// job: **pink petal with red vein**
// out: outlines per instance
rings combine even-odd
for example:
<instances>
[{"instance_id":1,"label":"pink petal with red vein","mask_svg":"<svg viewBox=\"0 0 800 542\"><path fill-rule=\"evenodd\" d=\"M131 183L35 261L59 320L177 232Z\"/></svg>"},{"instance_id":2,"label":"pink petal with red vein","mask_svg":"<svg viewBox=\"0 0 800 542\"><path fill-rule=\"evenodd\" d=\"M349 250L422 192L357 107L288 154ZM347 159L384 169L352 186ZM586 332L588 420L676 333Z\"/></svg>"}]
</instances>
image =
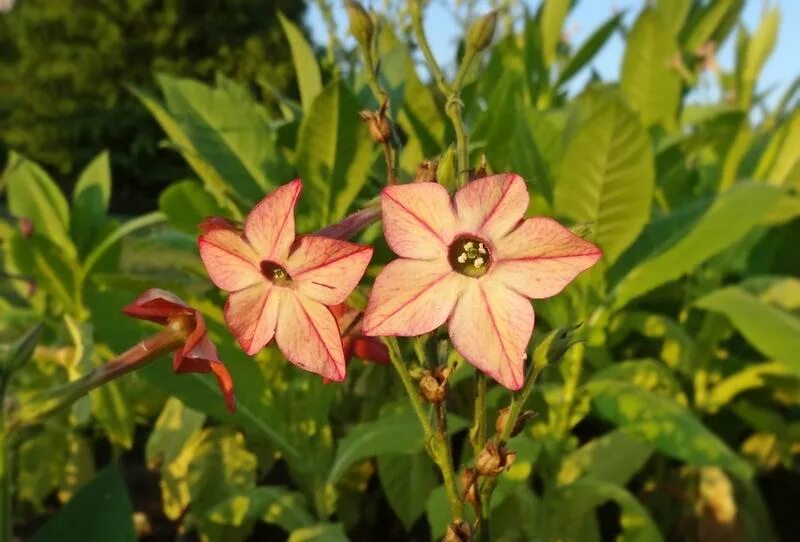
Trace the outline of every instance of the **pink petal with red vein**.
<instances>
[{"instance_id":1,"label":"pink petal with red vein","mask_svg":"<svg viewBox=\"0 0 800 542\"><path fill-rule=\"evenodd\" d=\"M490 273L492 281L499 281L516 291L530 298L539 299L554 296L564 289L578 274L594 265L602 255L601 251L594 245L584 240L550 218L538 217L525 220L517 229L496 243L495 263Z\"/></svg>"},{"instance_id":2,"label":"pink petal with red vein","mask_svg":"<svg viewBox=\"0 0 800 542\"><path fill-rule=\"evenodd\" d=\"M416 183L390 186L384 189L381 196L382 214L384 233L387 243L395 253L402 257L422 259L431 259L445 256L455 231L456 222L449 195L444 187L438 184L429 182Z\"/></svg>"},{"instance_id":3,"label":"pink petal with red vein","mask_svg":"<svg viewBox=\"0 0 800 542\"><path fill-rule=\"evenodd\" d=\"M524 355L534 327L534 313L530 302L519 294L501 285L484 280L472 280L461 296L449 321L449 333L456 350L470 363L504 386L512 390L516 390L522 387L524 379Z\"/></svg>"},{"instance_id":4,"label":"pink petal with red vein","mask_svg":"<svg viewBox=\"0 0 800 542\"><path fill-rule=\"evenodd\" d=\"M220 288L227 291L234 291L242 289L264 280L259 267L259 260L251 246L234 231L222 228L218 228L200 236L198 243L201 259L212 281Z\"/></svg>"},{"instance_id":5,"label":"pink petal with red vein","mask_svg":"<svg viewBox=\"0 0 800 542\"><path fill-rule=\"evenodd\" d=\"M269 282L263 281L248 288L230 294L225 305L224 313L225 321L241 347L249 355L253 355L267 345L274 336L281 302L288 295L283 288L272 286Z\"/></svg>"},{"instance_id":6,"label":"pink petal with red vein","mask_svg":"<svg viewBox=\"0 0 800 542\"><path fill-rule=\"evenodd\" d=\"M362 277L371 258L373 250L371 247L320 236L304 236L298 240L297 245L287 260L287 270L298 291L321 303L328 305L338 304L344 301L357 285Z\"/></svg>"},{"instance_id":7,"label":"pink petal with red vein","mask_svg":"<svg viewBox=\"0 0 800 542\"><path fill-rule=\"evenodd\" d=\"M335 318L328 307L301 294L288 293L282 301L276 334L276 339L278 347L291 363L333 381L342 381L345 376L345 363L341 338Z\"/></svg>"},{"instance_id":8,"label":"pink petal with red vein","mask_svg":"<svg viewBox=\"0 0 800 542\"><path fill-rule=\"evenodd\" d=\"M294 207L302 189L302 182L297 179L278 188L261 200L252 210L245 220L244 228L245 236L255 250L259 260L270 260L281 263L288 253L295 236Z\"/></svg>"},{"instance_id":9,"label":"pink petal with red vein","mask_svg":"<svg viewBox=\"0 0 800 542\"><path fill-rule=\"evenodd\" d=\"M364 335L374 336L396 335L401 336L416 336L433 330L445 322L453 308L460 292L469 278L454 272L447 261L443 259L430 261L405 259L398 259L389 263L378 276L375 281L364 317L363 328Z\"/></svg>"},{"instance_id":10,"label":"pink petal with red vein","mask_svg":"<svg viewBox=\"0 0 800 542\"><path fill-rule=\"evenodd\" d=\"M475 180L467 184L454 195L454 202L461 230L481 233L492 242L509 232L523 218L528 206L529 198L526 186L522 178L514 174L500 174Z\"/></svg>"}]
</instances>

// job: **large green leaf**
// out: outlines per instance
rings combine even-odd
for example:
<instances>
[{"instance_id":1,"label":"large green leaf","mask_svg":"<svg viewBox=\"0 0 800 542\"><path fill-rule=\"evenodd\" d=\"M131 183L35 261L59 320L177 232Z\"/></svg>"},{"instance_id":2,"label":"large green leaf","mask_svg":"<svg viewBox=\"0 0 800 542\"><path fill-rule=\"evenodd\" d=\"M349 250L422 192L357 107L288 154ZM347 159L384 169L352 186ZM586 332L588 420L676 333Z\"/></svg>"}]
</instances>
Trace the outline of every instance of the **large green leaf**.
<instances>
[{"instance_id":1,"label":"large green leaf","mask_svg":"<svg viewBox=\"0 0 800 542\"><path fill-rule=\"evenodd\" d=\"M598 28L586 40L570 58L560 72L558 82L559 87L571 78L590 62L605 44L615 31L619 28L624 12L615 14L610 17Z\"/></svg>"},{"instance_id":2,"label":"large green leaf","mask_svg":"<svg viewBox=\"0 0 800 542\"><path fill-rule=\"evenodd\" d=\"M671 66L678 49L674 36L668 24L663 21L660 12L651 8L646 8L640 15L629 34L622 66L620 87L622 92L633 109L639 113L643 122L647 126L659 123L671 130L675 125L675 119L680 101L681 83L679 75Z\"/></svg>"},{"instance_id":3,"label":"large green leaf","mask_svg":"<svg viewBox=\"0 0 800 542\"><path fill-rule=\"evenodd\" d=\"M720 313L726 316L748 341L769 358L783 363L796 374L800 375L800 318L778 307L762 301L739 286L733 286L717 290L696 301L697 306Z\"/></svg>"},{"instance_id":4,"label":"large green leaf","mask_svg":"<svg viewBox=\"0 0 800 542\"><path fill-rule=\"evenodd\" d=\"M253 523L258 520L279 526L288 532L312 526L315 520L309 511L303 495L278 486L262 486L233 496L222 502L209 511L209 518L212 522L224 525L240 526Z\"/></svg>"},{"instance_id":5,"label":"large green leaf","mask_svg":"<svg viewBox=\"0 0 800 542\"><path fill-rule=\"evenodd\" d=\"M295 530L291 534L286 542L349 542L342 525L340 524L323 523Z\"/></svg>"},{"instance_id":6,"label":"large green leaf","mask_svg":"<svg viewBox=\"0 0 800 542\"><path fill-rule=\"evenodd\" d=\"M769 144L764 151L753 175L755 179L764 181L770 184L779 185L789 183L800 187L800 107L797 107L778 130L772 134ZM794 178L791 177L794 171Z\"/></svg>"},{"instance_id":7,"label":"large green leaf","mask_svg":"<svg viewBox=\"0 0 800 542\"><path fill-rule=\"evenodd\" d=\"M748 41L743 61L743 65L739 67L740 89L740 105L750 104L750 97L753 91L755 83L764 64L774 48L777 39L777 35L780 22L780 11L776 6L766 12L757 30Z\"/></svg>"},{"instance_id":8,"label":"large green leaf","mask_svg":"<svg viewBox=\"0 0 800 542\"><path fill-rule=\"evenodd\" d=\"M75 250L68 234L70 217L67 201L55 183L43 169L33 162L18 154L10 152L7 167L3 175L6 179L7 189L8 208L13 215L30 219L34 227L34 231L39 232L61 248L69 256L74 256Z\"/></svg>"},{"instance_id":9,"label":"large green leaf","mask_svg":"<svg viewBox=\"0 0 800 542\"><path fill-rule=\"evenodd\" d=\"M148 438L145 451L145 456L148 466L154 468L163 463L167 464L172 462L178 455L189 439L202 428L206 418L204 414L193 410L187 407L179 400L175 398L169 398L163 408Z\"/></svg>"},{"instance_id":10,"label":"large green leaf","mask_svg":"<svg viewBox=\"0 0 800 542\"><path fill-rule=\"evenodd\" d=\"M624 488L614 484L594 479L582 479L565 486L560 487L548 498L549 512L547 522L548 540L581 540L585 539L579 534L586 521L586 517L593 509L610 500L616 502L622 509L622 532L616 540L623 542L656 542L664 540L656 524L645 507L631 494Z\"/></svg>"},{"instance_id":11,"label":"large green leaf","mask_svg":"<svg viewBox=\"0 0 800 542\"><path fill-rule=\"evenodd\" d=\"M377 456L378 472L380 481L390 505L409 532L416 521L424 512L428 496L439 485L438 478L433 463L426 453L421 452L414 454L389 454Z\"/></svg>"},{"instance_id":12,"label":"large green leaf","mask_svg":"<svg viewBox=\"0 0 800 542\"><path fill-rule=\"evenodd\" d=\"M673 35L677 35L681 30L692 7L693 0L658 0L655 4L655 9L659 14L662 20L667 26Z\"/></svg>"},{"instance_id":13,"label":"large green leaf","mask_svg":"<svg viewBox=\"0 0 800 542\"><path fill-rule=\"evenodd\" d=\"M316 96L322 91L322 81L319 66L313 50L298 26L279 13L279 19L290 46L302 104L304 111L308 111Z\"/></svg>"},{"instance_id":14,"label":"large green leaf","mask_svg":"<svg viewBox=\"0 0 800 542\"><path fill-rule=\"evenodd\" d=\"M559 484L569 484L580 478L587 477L621 486L625 486L628 482L645 463L653 453L653 447L631 436L621 429L616 429L600 437L594 439L564 457L561 463L558 478Z\"/></svg>"},{"instance_id":15,"label":"large green leaf","mask_svg":"<svg viewBox=\"0 0 800 542\"><path fill-rule=\"evenodd\" d=\"M665 232L674 243L669 246L657 246L650 257L635 267L621 281L615 289L616 305L621 306L661 285L678 278L739 240L761 222L766 214L775 206L784 195L782 190L767 186L748 184L740 184L718 197L703 215L687 229L674 220ZM674 227L678 227L679 238L675 233Z\"/></svg>"},{"instance_id":16,"label":"large green leaf","mask_svg":"<svg viewBox=\"0 0 800 542\"><path fill-rule=\"evenodd\" d=\"M562 29L571 5L571 0L544 0L542 7L542 11L540 20L542 57L547 67L550 67L555 61L557 53L557 49L562 37Z\"/></svg>"},{"instance_id":17,"label":"large green leaf","mask_svg":"<svg viewBox=\"0 0 800 542\"><path fill-rule=\"evenodd\" d=\"M320 227L344 216L367 181L374 154L374 144L368 135L366 127L359 121L358 115L360 107L354 95L342 81L336 81L327 86L316 98L300 127L297 150L297 166L303 180L305 193L301 204L311 211L306 217L306 225Z\"/></svg>"},{"instance_id":18,"label":"large green leaf","mask_svg":"<svg viewBox=\"0 0 800 542\"><path fill-rule=\"evenodd\" d=\"M117 468L112 466L105 469L86 485L41 528L32 538L32 542L106 542L110 540L121 542L134 542L136 538L132 521L133 511L124 482Z\"/></svg>"},{"instance_id":19,"label":"large green leaf","mask_svg":"<svg viewBox=\"0 0 800 542\"><path fill-rule=\"evenodd\" d=\"M683 49L690 52L696 52L700 47L716 38L718 43L724 36L723 28L730 25L729 21L735 20L744 5L745 0L713 0L703 5L692 14L682 33Z\"/></svg>"},{"instance_id":20,"label":"large green leaf","mask_svg":"<svg viewBox=\"0 0 800 542\"><path fill-rule=\"evenodd\" d=\"M91 246L98 241L102 234L111 194L111 172L108 152L104 151L92 160L82 172L73 191L72 200L72 214L70 226L72 237L81 254L86 254Z\"/></svg>"},{"instance_id":21,"label":"large green leaf","mask_svg":"<svg viewBox=\"0 0 800 542\"><path fill-rule=\"evenodd\" d=\"M609 380L593 380L586 384L596 411L604 418L614 423L631 436L651 444L666 454L696 465L718 465L746 478L752 474L751 467L703 424L689 411L671 399L640 388L633 383Z\"/></svg>"},{"instance_id":22,"label":"large green leaf","mask_svg":"<svg viewBox=\"0 0 800 542\"><path fill-rule=\"evenodd\" d=\"M199 184L193 181L186 180L171 184L167 189L162 192L159 198L159 207L169 221L171 225L180 230L192 234L197 234L199 225L204 218L211 216L225 216L225 211L207 191Z\"/></svg>"},{"instance_id":23,"label":"large green leaf","mask_svg":"<svg viewBox=\"0 0 800 542\"><path fill-rule=\"evenodd\" d=\"M613 262L637 236L649 218L654 184L654 166L650 141L643 127L637 118L612 91L604 89L588 90L580 97L570 122L571 137L564 152L555 190L556 211L577 221L591 223L595 240L603 251L607 262Z\"/></svg>"},{"instance_id":24,"label":"large green leaf","mask_svg":"<svg viewBox=\"0 0 800 542\"><path fill-rule=\"evenodd\" d=\"M424 450L424 436L418 420L411 408L403 408L383 414L376 421L358 424L349 434L339 440L335 459L328 475L328 483L334 484L343 476L349 467L359 461L370 457L388 454L413 454ZM466 420L455 416L448 416L448 430L454 432L466 427Z\"/></svg>"}]
</instances>

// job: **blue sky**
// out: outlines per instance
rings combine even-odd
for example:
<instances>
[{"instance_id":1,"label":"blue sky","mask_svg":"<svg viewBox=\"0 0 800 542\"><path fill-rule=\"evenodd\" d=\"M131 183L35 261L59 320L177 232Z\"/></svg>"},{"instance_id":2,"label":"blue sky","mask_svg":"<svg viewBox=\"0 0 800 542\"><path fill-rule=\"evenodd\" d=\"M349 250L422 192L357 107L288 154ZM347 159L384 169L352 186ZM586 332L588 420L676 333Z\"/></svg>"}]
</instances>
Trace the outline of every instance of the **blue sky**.
<instances>
[{"instance_id":1,"label":"blue sky","mask_svg":"<svg viewBox=\"0 0 800 542\"><path fill-rule=\"evenodd\" d=\"M800 0L747 0L743 16L744 24L752 31L759 23L765 4L776 5L781 9L781 25L777 44L763 71L759 91L775 85L775 89L770 96L770 101L777 100L788 85L800 72L800 32L797 27L800 22ZM613 9L626 9L629 22L644 5L645 0L579 0L566 25L572 43L580 43L611 14ZM425 22L429 39L435 55L444 66L452 65L459 28L445 4L455 5L455 0L433 0L426 12ZM592 67L606 79L615 80L618 74L624 49L623 40L616 35L595 58ZM313 37L320 44L325 43L326 34L316 3L312 1L307 14L307 21ZM734 63L733 40L729 38L718 55L719 64L727 68ZM335 8L335 14L341 34L347 30L346 15L343 8L343 0L331 0ZM701 88L695 97L700 100L714 98L714 88ZM380 9L383 4L383 0L361 0L364 5ZM581 88L589 71L584 69L583 78L576 78L573 88ZM539 0L520 0L535 8Z\"/></svg>"}]
</instances>

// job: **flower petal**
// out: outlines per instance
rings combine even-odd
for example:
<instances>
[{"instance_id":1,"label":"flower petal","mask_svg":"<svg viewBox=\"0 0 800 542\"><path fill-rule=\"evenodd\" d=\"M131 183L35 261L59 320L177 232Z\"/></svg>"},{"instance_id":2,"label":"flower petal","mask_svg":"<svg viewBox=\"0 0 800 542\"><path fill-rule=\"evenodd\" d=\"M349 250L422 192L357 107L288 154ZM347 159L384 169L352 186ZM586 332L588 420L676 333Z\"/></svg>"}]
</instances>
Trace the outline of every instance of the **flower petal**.
<instances>
[{"instance_id":1,"label":"flower petal","mask_svg":"<svg viewBox=\"0 0 800 542\"><path fill-rule=\"evenodd\" d=\"M452 240L456 222L449 196L445 188L439 184L428 182L416 183L390 186L384 189L381 196L382 216L384 232L387 243L395 253L402 257L422 259L431 259L441 257L447 253L447 248Z\"/></svg>"},{"instance_id":2,"label":"flower petal","mask_svg":"<svg viewBox=\"0 0 800 542\"><path fill-rule=\"evenodd\" d=\"M290 255L287 262L287 270L294 284L301 293L325 305L330 305L342 303L356 286L362 277L371 258L373 250L371 247L330 238L310 235L299 239L296 247Z\"/></svg>"},{"instance_id":3,"label":"flower petal","mask_svg":"<svg viewBox=\"0 0 800 542\"><path fill-rule=\"evenodd\" d=\"M221 362L216 348L206 334L204 335L189 348L189 342L182 351L175 351L173 366L175 372L179 374L188 373L204 373L213 372L217 381L229 412L235 412L235 402L233 381L225 365Z\"/></svg>"},{"instance_id":4,"label":"flower petal","mask_svg":"<svg viewBox=\"0 0 800 542\"><path fill-rule=\"evenodd\" d=\"M156 288L152 288L144 292L134 301L122 309L123 313L132 317L150 321L164 325L167 323L169 318L182 314L193 314L196 312L181 299L176 295L168 291Z\"/></svg>"},{"instance_id":5,"label":"flower petal","mask_svg":"<svg viewBox=\"0 0 800 542\"><path fill-rule=\"evenodd\" d=\"M459 221L459 226L464 230L483 234L489 240L493 242L507 233L523 218L528 206L529 198L526 186L521 177L515 174L500 174L475 180L467 184L454 195L454 202Z\"/></svg>"},{"instance_id":6,"label":"flower petal","mask_svg":"<svg viewBox=\"0 0 800 542\"><path fill-rule=\"evenodd\" d=\"M241 347L249 355L254 355L268 344L275 334L276 324L281 302L286 296L283 288L273 286L265 281L230 294L225 305L224 313L225 321Z\"/></svg>"},{"instance_id":7,"label":"flower petal","mask_svg":"<svg viewBox=\"0 0 800 542\"><path fill-rule=\"evenodd\" d=\"M462 294L449 321L449 333L456 350L470 363L509 389L514 390L521 388L523 384L524 354L532 333L534 324L534 313L530 301L519 294L501 285L485 280L472 280Z\"/></svg>"},{"instance_id":8,"label":"flower petal","mask_svg":"<svg viewBox=\"0 0 800 542\"><path fill-rule=\"evenodd\" d=\"M237 232L223 228L215 228L200 236L198 242L201 259L212 281L220 288L227 291L237 291L264 280L260 272L258 257L249 244Z\"/></svg>"},{"instance_id":9,"label":"flower petal","mask_svg":"<svg viewBox=\"0 0 800 542\"><path fill-rule=\"evenodd\" d=\"M255 250L259 260L271 260L281 263L287 255L295 236L294 207L302 189L302 182L297 179L280 187L262 199L252 210L245 220L244 228L245 236Z\"/></svg>"},{"instance_id":10,"label":"flower petal","mask_svg":"<svg viewBox=\"0 0 800 542\"><path fill-rule=\"evenodd\" d=\"M550 218L538 217L526 220L507 236L497 242L494 265L491 274L492 279L502 282L512 289L529 298L538 299L550 297L557 294L567 286L578 274L594 265L598 261L602 254L598 247L584 240Z\"/></svg>"},{"instance_id":11,"label":"flower petal","mask_svg":"<svg viewBox=\"0 0 800 542\"><path fill-rule=\"evenodd\" d=\"M398 259L389 263L376 278L365 313L363 325L363 334L369 336L393 335L406 336L416 336L433 330L446 321L466 281L470 279L453 271L447 261L442 259L430 261L403 259Z\"/></svg>"},{"instance_id":12,"label":"flower petal","mask_svg":"<svg viewBox=\"0 0 800 542\"><path fill-rule=\"evenodd\" d=\"M341 338L335 318L328 307L301 294L289 293L284 297L281 305L276 334L276 340L279 348L291 363L333 381L342 381L345 376L345 363Z\"/></svg>"}]
</instances>

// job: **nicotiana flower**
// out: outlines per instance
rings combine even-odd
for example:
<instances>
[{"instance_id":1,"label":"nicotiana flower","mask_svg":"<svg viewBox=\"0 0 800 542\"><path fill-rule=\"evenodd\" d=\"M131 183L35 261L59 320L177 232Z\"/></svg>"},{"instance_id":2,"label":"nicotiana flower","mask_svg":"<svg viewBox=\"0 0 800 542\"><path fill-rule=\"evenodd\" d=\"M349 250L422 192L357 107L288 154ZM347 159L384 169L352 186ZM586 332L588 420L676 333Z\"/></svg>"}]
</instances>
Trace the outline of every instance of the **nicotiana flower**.
<instances>
[{"instance_id":1,"label":"nicotiana flower","mask_svg":"<svg viewBox=\"0 0 800 542\"><path fill-rule=\"evenodd\" d=\"M239 231L232 223L219 219L207 221L203 224L204 233L199 238L200 255L212 281L220 288L230 293L225 306L225 320L243 350L251 356L266 346L274 337L280 350L293 364L334 381L342 381L345 375L345 356L337 322L329 307L343 302L359 282L372 255L373 248L327 237L314 235L295 236L294 208L303 186L299 179L278 188L256 205L244 222L243 231Z\"/></svg>"},{"instance_id":2,"label":"nicotiana flower","mask_svg":"<svg viewBox=\"0 0 800 542\"><path fill-rule=\"evenodd\" d=\"M187 304L175 294L164 290L153 288L140 295L134 302L123 308L122 312L135 318L151 321L165 326L179 319L183 319L192 329L182 347L174 352L173 369L176 373L187 373L191 372L204 373L212 372L217 380L229 411L235 411L234 386L228 370L220 360L217 350L209 338L202 314Z\"/></svg>"},{"instance_id":3,"label":"nicotiana flower","mask_svg":"<svg viewBox=\"0 0 800 542\"><path fill-rule=\"evenodd\" d=\"M581 272L592 266L601 256L600 250L551 219L542 217L523 219L530 201L524 181L517 175L502 174L474 180L456 192L452 200L443 186L433 183L416 183L386 187L382 194L382 213L385 238L391 248L400 258L389 263L376 279L365 315L363 330L367 336L416 336L433 330L447 321L451 340L457 351L469 362L508 388L519 389L523 384L524 354L534 326L534 312L529 299L547 298L557 294Z\"/></svg>"}]
</instances>

